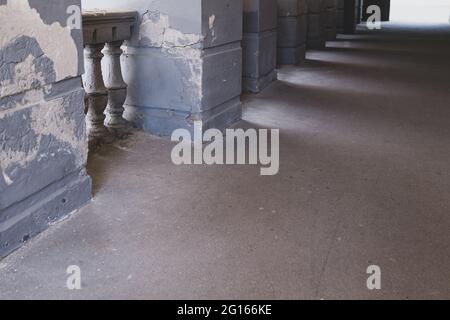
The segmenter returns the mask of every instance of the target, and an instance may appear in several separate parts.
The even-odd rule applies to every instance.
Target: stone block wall
[[[307,26],[307,0],[278,0],[278,44],[277,59],[279,65],[288,64],[295,65],[305,61]]]
[[[85,171],[87,156],[87,145],[84,110],[84,91],[81,85],[80,76],[83,72],[83,53],[81,29],[77,28],[70,29],[67,25],[69,18],[67,10],[70,5],[80,7],[80,0],[0,0],[0,183],[0,257],[4,256],[63,216],[80,207],[91,198],[91,181]],[[75,14],[73,19],[81,21],[79,14]]]
[[[131,41],[127,43],[122,61],[125,82],[128,84],[128,95],[125,105],[125,117],[136,126],[154,134],[169,136],[175,129],[183,128],[193,131],[193,121],[202,120],[205,129],[211,127],[223,129],[241,118],[241,108],[240,95],[242,91],[242,51],[241,46],[243,23],[243,7],[242,0],[135,0],[129,1],[83,0],[85,8],[116,8],[139,11],[139,21]]]
[[[244,32],[242,45],[243,51],[243,91],[257,93],[272,82],[277,79],[276,67],[277,57],[277,0],[244,0],[244,19],[243,28]]]
[[[325,47],[327,34],[327,0],[308,0],[308,18],[307,49],[320,49]]]

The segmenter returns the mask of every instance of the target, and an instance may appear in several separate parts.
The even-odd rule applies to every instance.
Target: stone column
[[[337,0],[326,0],[326,40],[328,41],[332,41],[336,39],[337,33]]]
[[[307,48],[310,49],[320,49],[325,47],[326,41],[326,20],[327,16],[326,7],[326,0],[308,0],[308,25]]]
[[[336,22],[337,26],[337,33],[340,34],[344,33],[344,16],[345,0],[337,0]]]
[[[278,0],[278,44],[277,59],[279,65],[288,64],[295,65],[305,61],[306,45],[307,23],[307,4],[306,0]]]
[[[277,79],[276,67],[277,43],[277,0],[244,0],[244,30],[242,46],[243,48],[243,87],[244,91],[256,93],[263,89],[272,82]]]

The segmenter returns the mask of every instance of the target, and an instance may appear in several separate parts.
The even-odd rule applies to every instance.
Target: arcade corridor
[[[311,299],[376,298],[424,299],[449,298],[450,260],[450,169],[450,58],[450,25],[416,25],[385,23],[381,31],[376,32],[360,29],[356,35],[341,35],[322,51],[309,51],[304,65],[282,67],[279,72],[279,80],[257,95],[244,95],[244,116],[238,127],[280,128],[280,174],[270,177],[259,177],[259,168],[250,166],[173,166],[170,157],[172,142],[141,132],[90,155],[87,169],[94,181],[94,199],[66,220],[55,225],[0,262],[0,298],[46,298],[243,299]],[[366,287],[366,267],[374,263],[382,268],[382,291],[369,291]],[[83,290],[71,291],[66,288],[66,268],[73,264],[81,266]]]

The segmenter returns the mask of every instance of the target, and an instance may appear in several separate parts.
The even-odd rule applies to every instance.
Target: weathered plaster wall
[[[138,25],[131,41],[127,43],[123,60],[124,77],[129,86],[126,104],[125,117],[137,126],[149,132],[161,135],[170,135],[174,129],[181,128],[192,129],[193,120],[203,120],[205,127],[223,128],[238,120],[241,115],[240,95],[242,90],[242,0],[134,0],[130,1],[86,0],[82,2],[85,8],[116,8],[139,11]]]
[[[243,49],[243,90],[256,93],[260,91],[272,82],[277,79],[276,66],[277,61],[276,57],[277,53],[277,0],[244,0],[244,32],[242,45]]]
[[[288,64],[299,64],[305,60],[306,48],[307,24],[308,11],[307,0],[278,0],[278,56],[277,60],[279,65]]]
[[[90,198],[90,180],[84,170],[87,154],[84,114],[84,91],[81,86],[80,75],[83,71],[81,30],[66,28],[66,22],[68,18],[67,6],[81,4],[76,0],[0,0],[0,86],[0,257],[6,254],[62,216],[76,209]]]

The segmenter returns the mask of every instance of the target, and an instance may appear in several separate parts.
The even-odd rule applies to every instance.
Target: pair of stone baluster
[[[115,136],[120,136],[124,135],[129,127],[128,122],[123,118],[124,108],[123,106],[126,99],[127,91],[127,85],[123,79],[120,59],[123,52],[121,48],[123,41],[116,41],[103,44],[86,44],[84,50],[85,72],[83,76],[83,84],[86,92],[87,108],[87,127],[90,146],[112,142]],[[107,113],[105,116],[105,109]]]

